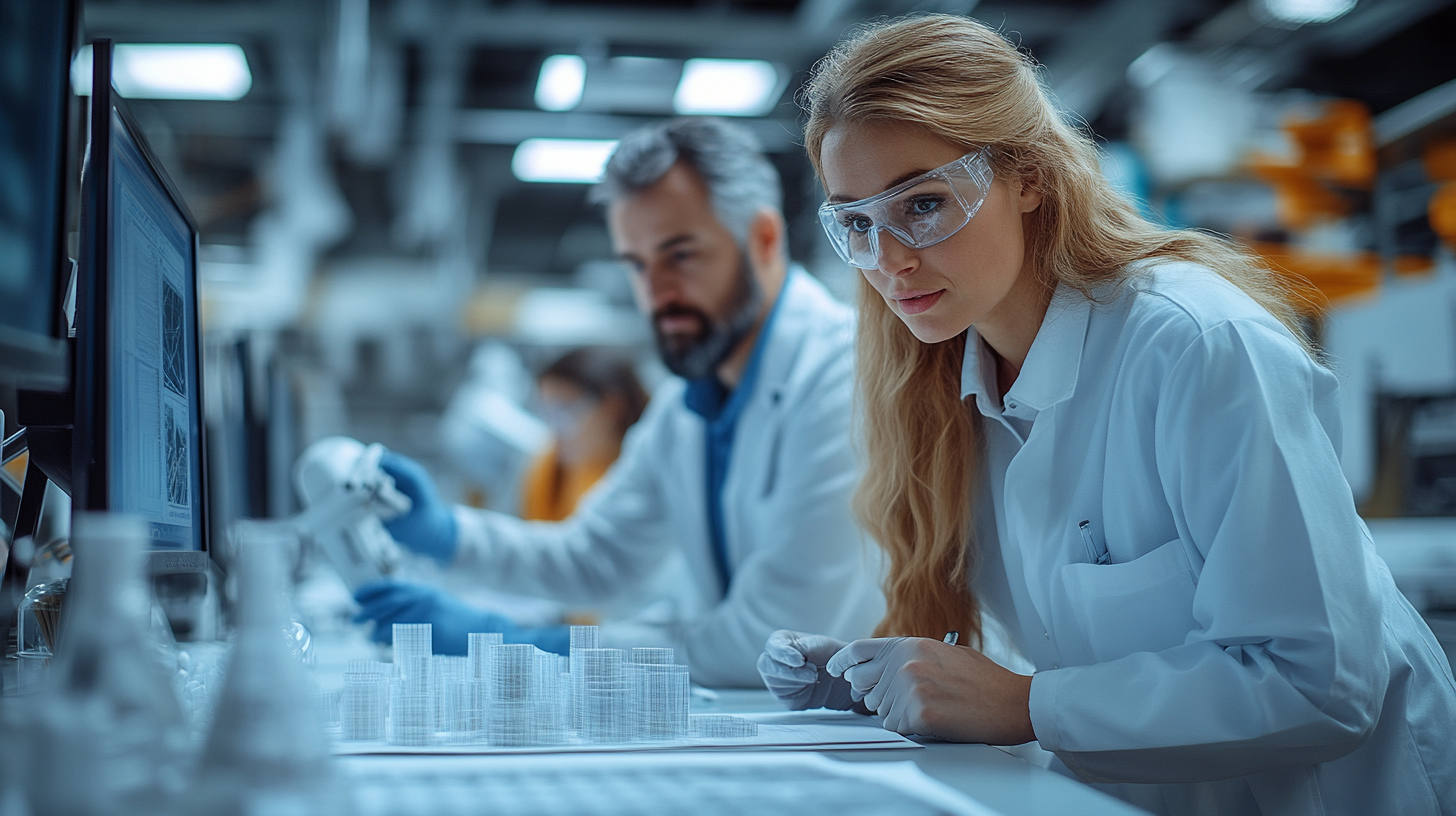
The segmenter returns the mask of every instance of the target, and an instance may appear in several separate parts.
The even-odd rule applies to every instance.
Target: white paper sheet
[[[641,742],[600,745],[585,744],[546,746],[512,747],[481,745],[402,746],[372,741],[335,742],[334,753],[341,756],[364,755],[511,755],[677,751],[734,751],[771,749],[777,751],[852,750],[873,750],[922,748],[918,744],[876,725],[813,722],[812,720],[801,724],[762,723],[756,737],[719,739],[695,738],[662,742]],[[758,715],[752,713],[744,718],[757,720]]]

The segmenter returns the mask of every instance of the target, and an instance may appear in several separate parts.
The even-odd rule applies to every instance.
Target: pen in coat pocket
[[[1110,555],[1105,546],[1098,547],[1090,530],[1090,520],[1083,520],[1077,525],[1090,559],[1092,563],[1103,565],[1110,563]]]

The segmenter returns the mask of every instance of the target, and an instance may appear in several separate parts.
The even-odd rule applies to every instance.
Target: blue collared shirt
[[[775,318],[783,301],[783,289],[788,284],[786,280],[773,307],[764,321],[751,356],[736,389],[730,391],[714,374],[688,382],[684,395],[685,406],[706,420],[707,503],[710,535],[716,564],[725,591],[731,581],[723,520],[722,495],[734,441],[737,421],[751,397],[755,387],[764,351],[771,333]]]

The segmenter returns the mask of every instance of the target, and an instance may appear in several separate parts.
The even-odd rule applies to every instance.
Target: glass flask
[[[237,573],[237,631],[214,721],[187,804],[191,813],[224,816],[260,813],[312,815],[342,814],[350,811],[350,802],[332,768],[329,744],[316,706],[314,684],[286,639],[279,636],[289,619],[285,558],[295,535],[285,523],[241,520],[233,529],[234,567]]]
[[[151,628],[149,591],[144,572],[145,551],[150,541],[148,525],[140,519],[103,513],[77,513],[73,523],[74,564],[48,687],[33,696],[22,731],[26,746],[28,798],[33,816],[103,814],[152,814],[169,812],[184,788],[188,747],[187,726]]]

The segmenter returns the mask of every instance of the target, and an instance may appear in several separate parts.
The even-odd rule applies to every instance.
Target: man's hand
[[[470,606],[435,587],[384,579],[362,585],[355,591],[355,599],[362,609],[353,619],[359,624],[372,619],[375,623],[373,638],[382,643],[392,643],[392,626],[396,623],[427,623],[432,625],[432,647],[435,654],[467,654],[469,633],[501,633],[506,643],[531,643],[546,651],[566,654],[569,647],[569,628],[564,626],[520,627],[506,617]]]
[[[458,527],[451,508],[440,496],[433,481],[424,467],[414,460],[387,450],[380,459],[380,468],[394,480],[396,488],[411,500],[411,507],[406,513],[383,521],[385,528],[398,543],[415,552],[433,557],[443,565],[452,561],[458,546]]]
[[[957,742],[976,742],[997,745],[1014,745],[1036,740],[1029,714],[1030,676],[1015,674],[971,648],[954,646],[926,638],[879,638],[858,640],[844,647],[828,661],[828,673],[849,680],[855,697],[884,718],[884,728],[903,734],[916,734]]]

